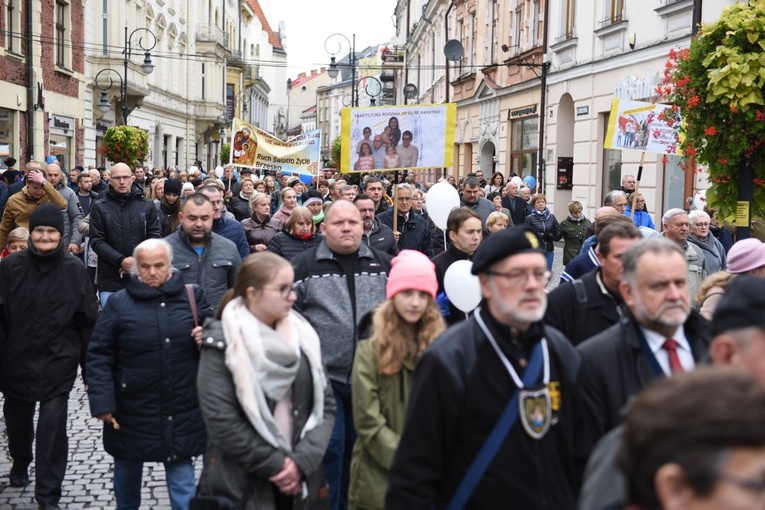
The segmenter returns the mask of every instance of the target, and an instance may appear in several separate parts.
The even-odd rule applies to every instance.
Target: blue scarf
[[[537,209],[533,208],[531,212],[536,215],[541,217],[542,220],[546,220],[550,217],[550,212],[548,208],[547,207],[542,211],[538,211]]]

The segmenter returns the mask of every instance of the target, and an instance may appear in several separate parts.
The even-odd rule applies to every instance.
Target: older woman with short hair
[[[269,242],[279,233],[280,228],[277,222],[273,220],[270,214],[270,198],[267,194],[255,192],[250,199],[250,207],[252,211],[252,216],[241,221],[251,253],[265,251]]]
[[[530,201],[531,210],[524,223],[536,234],[540,241],[545,252],[548,270],[552,269],[554,258],[554,242],[559,241],[562,237],[562,233],[558,221],[548,208],[545,195],[538,193],[533,196]]]
[[[317,232],[311,211],[305,207],[297,206],[293,210],[282,231],[272,238],[268,245],[268,250],[285,258],[291,260],[300,253],[318,245],[323,237]]]

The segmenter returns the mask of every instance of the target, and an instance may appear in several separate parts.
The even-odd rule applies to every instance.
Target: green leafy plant
[[[220,154],[221,164],[223,166],[229,164],[230,160],[230,151],[231,147],[229,143],[226,143],[222,145]]]
[[[104,135],[102,143],[103,152],[106,158],[113,163],[126,163],[131,169],[145,161],[149,151],[149,140],[148,133],[140,128],[129,126],[122,125],[109,128]]]
[[[725,9],[717,23],[705,26],[687,49],[671,51],[658,92],[673,108],[666,111],[664,117],[669,123],[680,122],[679,146],[685,155],[685,171],[700,171],[698,163],[706,165],[713,186],[707,193],[707,204],[725,220],[735,219],[741,162],[749,161],[754,171],[752,217],[765,217],[765,99],[762,94],[765,83],[765,0],[759,0],[750,4],[744,3],[733,5]]]
[[[330,166],[334,168],[340,168],[341,162],[341,137],[336,137],[332,144],[331,151],[331,162]]]

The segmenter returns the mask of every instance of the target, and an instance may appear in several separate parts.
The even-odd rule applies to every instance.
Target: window
[[[539,36],[540,14],[540,0],[534,0],[532,3],[532,7],[531,34],[530,47],[536,47],[542,43],[538,40]]]
[[[204,100],[206,99],[206,77],[205,75],[206,65],[205,63],[201,63],[201,99]]]
[[[521,36],[522,20],[522,5],[519,3],[515,11],[513,30],[513,34],[512,45],[515,51],[513,52],[518,52],[520,47]]]
[[[14,141],[14,113],[12,110],[0,108],[0,167],[5,168],[4,161],[8,156],[18,157],[15,152]]]
[[[492,0],[489,6],[489,20],[490,24],[489,37],[487,40],[489,62],[494,63],[496,59],[496,52],[498,36],[499,10],[498,0]]]
[[[475,11],[470,13],[471,44],[470,51],[470,66],[474,65],[477,61],[477,49],[478,45],[476,44],[478,27],[476,21],[476,15]]]
[[[8,52],[16,54],[22,54],[21,33],[21,5],[20,0],[8,0],[6,11],[6,48]]]
[[[534,116],[512,121],[511,158],[511,171],[522,177],[531,176],[535,175],[537,166],[538,150],[539,124],[539,117]]]
[[[610,190],[619,190],[621,185],[622,155],[622,151],[613,149],[604,149],[603,156],[603,182],[604,186],[602,191],[603,199]],[[603,140],[605,140],[607,128],[609,123],[610,113],[604,115],[604,123]]]
[[[562,40],[567,40],[574,37],[575,16],[576,0],[562,0],[563,4],[561,13],[563,14],[562,21],[563,22],[562,29]]]
[[[102,0],[102,32],[101,36],[102,48],[102,55],[108,55],[109,50],[108,47],[108,37],[109,33],[108,28],[108,10],[109,0]]]
[[[600,22],[601,27],[603,27],[623,21],[623,14],[626,0],[605,0],[606,14],[605,19]]]
[[[55,41],[55,62],[58,67],[66,68],[66,55],[67,37],[68,5],[60,1],[57,1],[55,7],[56,11],[55,16],[55,30],[56,34]]]

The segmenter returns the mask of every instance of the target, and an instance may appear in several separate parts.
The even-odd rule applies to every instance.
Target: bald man
[[[91,247],[98,256],[98,271],[100,300],[103,307],[111,294],[122,289],[125,281],[130,275],[134,262],[132,255],[134,248],[148,238],[161,238],[161,231],[155,206],[151,200],[144,198],[141,190],[134,182],[134,176],[129,166],[123,163],[116,163],[111,170],[110,187],[102,198],[98,199],[92,207],[90,223]]]

